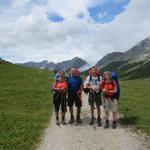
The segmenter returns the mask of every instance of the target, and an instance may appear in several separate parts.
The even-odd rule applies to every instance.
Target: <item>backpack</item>
[[[97,75],[98,81],[100,81],[100,77],[101,76]],[[92,79],[92,75],[90,75],[89,83]]]
[[[117,73],[115,72],[111,72],[112,78],[112,79],[116,81],[117,86],[117,90],[116,97],[118,101],[120,97],[120,91],[121,93],[120,87],[119,78]]]
[[[86,94],[87,94],[91,91],[87,88],[85,88],[83,89]],[[89,83],[92,79],[92,75],[89,75],[90,79],[89,78]],[[100,77],[101,76],[97,75],[98,81],[100,81]]]
[[[106,88],[104,89],[108,90],[108,86],[110,90],[110,85],[113,89],[115,85],[113,84],[116,84],[117,87],[117,84],[115,80],[110,81],[112,82],[106,82],[104,79],[102,83],[102,88]],[[117,97],[117,93],[106,93],[108,94],[104,93],[103,94],[104,98],[105,96],[111,98],[112,100],[115,99],[119,100]],[[114,82],[115,82],[116,83],[114,83]]]

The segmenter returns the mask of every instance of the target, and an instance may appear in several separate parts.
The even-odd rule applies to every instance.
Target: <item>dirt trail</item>
[[[45,132],[43,139],[37,150],[148,150],[148,148],[144,147],[142,143],[143,143],[144,139],[141,138],[139,139],[137,134],[135,133],[130,132],[128,128],[124,128],[119,125],[117,129],[113,129],[110,127],[109,129],[105,129],[102,127],[98,127],[96,122],[94,126],[90,126],[89,124],[90,118],[89,107],[87,101],[87,97],[88,96],[84,95],[83,102],[82,114],[83,124],[78,125],[80,124],[75,123],[72,125],[68,124],[69,118],[69,111],[67,114],[67,119],[66,117],[67,124],[66,126],[62,125],[58,126],[56,126],[55,122],[55,118],[54,113],[52,117],[49,125]],[[102,116],[104,116],[103,114],[102,112]]]

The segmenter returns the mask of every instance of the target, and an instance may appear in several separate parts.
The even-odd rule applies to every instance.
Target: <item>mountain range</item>
[[[103,71],[114,71],[118,72],[120,77],[123,78],[128,79],[132,79],[141,78],[150,77],[150,37],[144,39],[128,50],[124,52],[113,52],[108,54],[98,61],[95,65]],[[87,73],[87,71],[91,66],[84,60],[78,57],[74,57],[74,58],[70,60],[64,61],[58,63],[50,62],[46,60],[39,62],[28,62],[20,64],[19,65],[37,68],[44,69],[55,70],[59,70],[63,69],[63,70],[67,71],[72,67],[76,67],[85,73]],[[9,62],[2,60],[4,59],[0,58],[0,63],[7,63]]]
[[[116,71],[119,73],[120,77],[124,78],[133,79],[137,78],[150,77],[150,37],[149,37],[145,39],[136,44],[136,45],[127,51],[123,53],[119,52],[115,52],[108,54],[99,61],[96,64],[97,67],[102,69],[102,71],[106,71],[107,70],[112,71]]]
[[[58,63],[50,62],[46,60],[39,62],[27,62],[19,65],[21,65],[31,67],[43,69],[56,70],[61,70],[70,71],[68,70],[72,67],[75,67],[79,69],[81,68],[81,70],[86,69],[87,69],[89,65],[88,64],[86,61],[78,57],[74,57],[74,58],[70,60],[64,61]]]

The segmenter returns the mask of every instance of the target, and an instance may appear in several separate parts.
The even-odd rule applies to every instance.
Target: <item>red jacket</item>
[[[108,82],[104,81],[102,84],[102,90],[106,89],[104,90],[106,90],[105,94],[105,98],[113,99],[116,94],[117,90],[117,86],[116,81],[113,80],[112,82]]]

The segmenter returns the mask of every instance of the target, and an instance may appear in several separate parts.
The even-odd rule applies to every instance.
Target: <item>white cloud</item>
[[[12,7],[21,7],[25,5],[26,4],[32,0],[13,0],[12,3]]]
[[[16,13],[11,16],[11,11],[8,13],[3,13],[3,18],[0,22],[0,55],[11,61],[16,62],[30,61],[31,60],[36,61],[40,61],[44,59],[57,62],[63,60],[69,59],[73,57],[77,56],[81,57],[85,59],[89,62],[93,64],[106,54],[113,51],[122,51],[126,50],[135,44],[139,41],[149,36],[150,36],[150,11],[149,7],[150,5],[150,1],[132,0],[126,8],[124,12],[117,16],[115,20],[111,22],[103,24],[94,23],[90,17],[88,11],[87,7],[101,3],[105,1],[101,0],[102,1],[94,0],[82,0],[78,1],[74,0],[67,1],[63,0],[62,1],[54,0],[49,1],[41,5],[37,4],[32,4],[32,7],[26,6],[29,0],[23,2],[19,2],[19,0],[15,0],[13,4],[13,8],[9,9],[15,10]],[[63,22],[55,23],[48,20],[47,15],[48,12],[56,12],[64,17],[65,19]],[[24,8],[28,7],[28,11],[21,11],[20,15],[17,10],[19,7]],[[77,15],[82,12],[85,17],[81,19],[77,18]],[[16,19],[9,19],[4,22],[5,18],[10,16]]]

